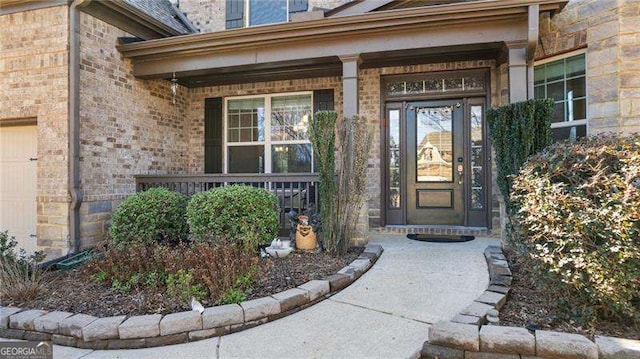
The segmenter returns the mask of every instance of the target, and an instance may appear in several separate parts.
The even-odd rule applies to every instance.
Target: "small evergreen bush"
[[[509,198],[511,191],[513,179],[529,156],[533,155],[552,143],[552,133],[550,127],[553,116],[554,101],[550,99],[535,99],[514,103],[487,110],[487,120],[490,130],[491,141],[495,151],[497,170],[497,184],[505,200],[507,211],[511,209]]]
[[[186,220],[187,197],[179,193],[163,188],[152,188],[146,191],[137,193],[127,198],[118,206],[111,219],[112,224],[109,231],[114,242],[118,244],[133,242],[148,244],[155,243],[177,243],[188,239],[188,226]]]
[[[255,248],[260,244],[270,243],[277,235],[279,228],[279,212],[276,195],[263,189],[242,185],[233,185],[217,188],[195,194],[190,201],[187,208],[188,223],[194,240],[208,242],[221,245],[237,244],[248,250]]]
[[[585,318],[618,319],[640,322],[640,183],[640,136],[623,138],[604,137],[557,143],[529,159],[513,182],[512,203],[514,207],[514,226],[516,246],[524,256],[529,258],[531,267],[545,286],[549,295],[554,295],[571,319]]]

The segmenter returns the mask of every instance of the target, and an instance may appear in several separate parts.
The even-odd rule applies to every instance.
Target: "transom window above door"
[[[226,29],[240,28],[244,27],[269,24],[285,22],[288,22],[292,13],[308,11],[308,0],[226,0]]]
[[[226,173],[292,173],[313,172],[313,154],[308,132],[312,115],[313,101],[311,92],[269,95],[231,98],[226,99],[225,143]]]

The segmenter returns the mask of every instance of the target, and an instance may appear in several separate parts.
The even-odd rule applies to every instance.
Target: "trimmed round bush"
[[[528,258],[530,266],[545,286],[549,294],[555,296],[563,309],[574,318],[593,318],[631,320],[639,322],[640,294],[640,136],[623,138],[603,137],[555,144],[529,159],[514,180],[511,200],[515,207],[514,226],[514,247]]]
[[[248,249],[254,248],[261,244],[271,242],[278,233],[279,227],[279,211],[275,195],[263,189],[241,185],[230,185],[195,194],[191,199],[187,207],[187,218],[193,241],[204,241],[221,245],[236,244]]]
[[[188,239],[188,227],[186,219],[186,208],[189,198],[179,193],[163,188],[152,188],[142,192],[136,193],[123,201],[117,208],[111,218],[112,225],[109,230],[111,237],[116,244],[132,242],[148,244],[155,243],[177,243]]]

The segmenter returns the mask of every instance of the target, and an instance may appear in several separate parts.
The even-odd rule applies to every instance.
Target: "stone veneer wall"
[[[68,181],[68,7],[60,6],[0,16],[0,73],[2,77],[2,90],[0,94],[0,121],[10,119],[37,118],[38,148],[37,177],[37,228],[38,244],[51,259],[67,253],[69,234],[68,226],[69,198],[67,189]]]
[[[626,134],[640,130],[640,108],[637,104],[640,99],[640,35],[638,31],[640,24],[640,0],[573,0],[559,13],[552,17],[547,14],[540,18],[540,40],[536,55],[537,60],[586,46],[589,134],[612,132]]]
[[[80,113],[81,130],[80,159],[81,184],[84,198],[81,208],[81,236],[83,248],[91,246],[104,239],[111,214],[121,200],[135,192],[134,174],[173,174],[189,172],[188,145],[186,106],[187,88],[179,87],[174,106],[169,81],[161,80],[141,80],[133,77],[131,61],[124,59],[116,49],[117,38],[128,34],[83,12],[81,16]]]
[[[226,0],[171,0],[187,17],[192,23],[196,29],[203,33],[226,30]],[[308,0],[308,9],[311,10],[315,7],[328,9],[332,9],[350,0]]]

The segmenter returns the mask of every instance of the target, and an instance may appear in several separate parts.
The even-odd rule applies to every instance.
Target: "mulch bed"
[[[80,269],[66,271],[51,271],[45,274],[46,286],[36,299],[28,302],[18,302],[2,301],[3,306],[17,306],[22,308],[67,311],[68,312],[89,314],[99,317],[122,315],[165,314],[187,310],[191,310],[190,305],[173,299],[166,295],[164,291],[148,289],[133,289],[129,292],[124,293],[112,290],[109,286],[98,283],[84,274]],[[261,275],[254,283],[247,295],[248,300],[266,296],[298,286],[310,280],[321,279],[334,274],[357,258],[364,249],[360,247],[351,249],[342,257],[333,257],[325,253],[292,252],[289,256],[283,259],[266,258],[260,261]],[[203,301],[204,307],[216,305]]]
[[[615,322],[599,321],[588,323],[580,323],[579,321],[562,318],[558,313],[558,306],[552,295],[538,284],[526,267],[517,261],[517,257],[511,252],[505,251],[513,276],[513,281],[509,298],[506,305],[500,311],[500,324],[504,326],[513,326],[580,334],[593,340],[596,335],[619,337],[640,340],[640,325],[634,325]]]

